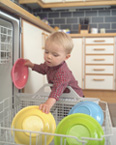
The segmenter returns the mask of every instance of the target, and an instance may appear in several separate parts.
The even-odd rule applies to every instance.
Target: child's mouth
[[[46,61],[48,65],[49,64],[52,63],[50,61]]]

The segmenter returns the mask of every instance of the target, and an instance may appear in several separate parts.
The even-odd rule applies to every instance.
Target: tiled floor
[[[116,127],[116,104],[108,104],[111,118],[112,123],[113,127]]]

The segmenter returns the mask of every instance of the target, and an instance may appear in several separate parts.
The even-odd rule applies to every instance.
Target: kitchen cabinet
[[[67,63],[73,74],[75,78],[78,82],[79,85],[82,89],[83,85],[82,78],[83,78],[82,73],[83,75],[82,70],[83,72],[83,66],[82,68],[83,64],[82,65],[83,61],[82,58],[83,60],[83,38],[74,38],[72,39],[73,41],[74,47],[71,53],[71,57],[67,60]]]
[[[100,37],[96,38],[97,37],[93,38],[85,38],[85,62],[84,73],[85,71],[84,76],[84,88],[86,89],[90,89],[107,90],[115,90],[115,62],[114,53],[115,55],[114,46],[115,46],[114,41],[114,37]]]
[[[32,14],[23,8],[19,5],[9,0],[0,0],[0,8],[7,11],[8,12],[12,15],[18,17],[16,18],[21,18],[29,22],[34,24],[42,29],[44,29],[46,31],[52,33],[50,32],[55,32],[55,29],[54,29],[50,26],[45,23],[40,19],[37,17],[36,17]]]
[[[43,8],[59,8],[64,7],[62,8],[66,7],[70,8],[71,7],[80,7],[95,6],[104,6],[109,5],[107,6],[112,5],[116,5],[116,1],[114,0],[101,0],[103,1],[97,0],[46,0],[48,1],[44,0],[19,0],[19,3],[22,4],[35,4]]]
[[[116,59],[116,43],[115,45],[116,40],[115,36],[116,36],[114,33],[107,33],[103,34],[70,34],[70,35],[75,42],[76,51],[78,48],[78,44],[77,40],[80,39],[82,40],[82,47],[81,51],[80,56],[77,57],[77,54],[75,53],[76,56],[75,57],[70,64],[74,66],[74,68],[75,74],[78,73],[79,69],[73,64],[77,64],[74,62],[78,61],[78,57],[81,57],[81,64],[80,62],[81,68],[80,78],[77,78],[77,80],[80,80],[81,77],[81,80],[82,84],[81,84],[83,91],[85,97],[94,98],[98,98],[103,101],[105,101],[109,103],[116,103],[116,69],[115,65]]]
[[[22,20],[22,54],[23,58],[31,60],[33,63],[37,63],[38,64],[44,62],[43,55],[43,51],[45,51],[41,48],[43,47],[42,44],[43,35],[42,35],[43,33],[50,34],[44,30],[43,30],[36,26],[24,20]],[[29,68],[29,76],[28,81],[24,89],[24,92],[27,93],[34,93],[39,90],[39,89],[46,81],[46,80],[45,76],[42,75],[33,71]]]

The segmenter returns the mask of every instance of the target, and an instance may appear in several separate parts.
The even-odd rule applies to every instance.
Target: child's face
[[[52,43],[51,44],[47,46],[47,43],[46,45],[44,55],[44,59],[46,63],[49,67],[52,67],[57,66],[70,57],[70,54],[66,54],[66,53],[63,47],[56,45],[58,44]]]

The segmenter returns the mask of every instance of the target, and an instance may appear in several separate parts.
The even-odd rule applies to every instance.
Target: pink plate
[[[11,73],[12,80],[14,84],[16,87],[16,88],[20,89],[24,88],[25,84],[26,85],[28,78],[28,67],[24,65],[25,61],[25,60],[21,58],[17,60],[12,68]]]

